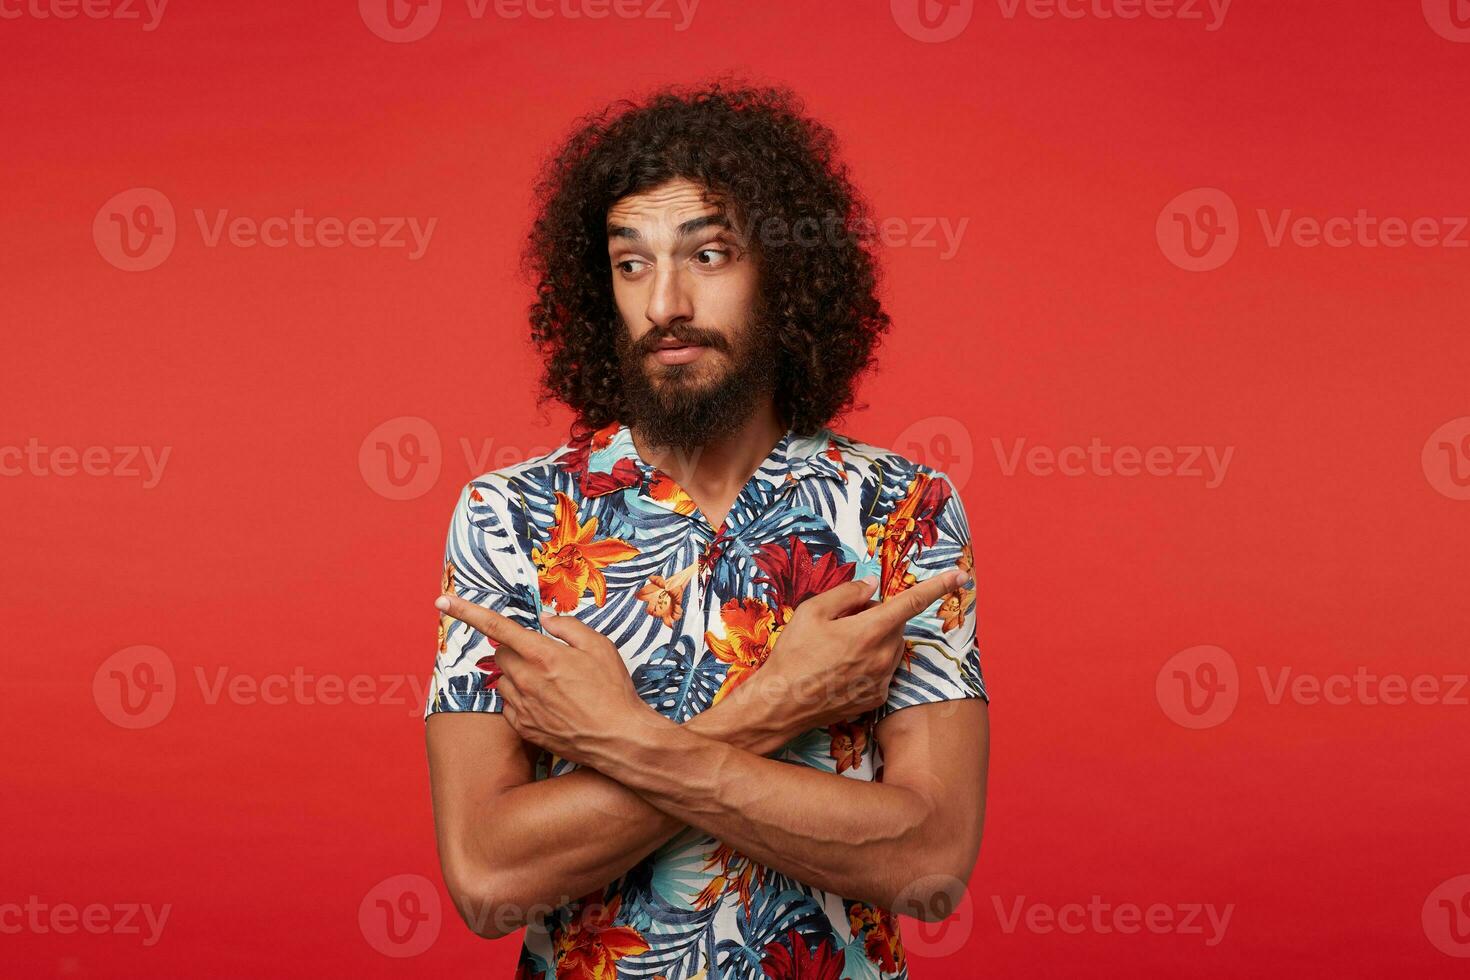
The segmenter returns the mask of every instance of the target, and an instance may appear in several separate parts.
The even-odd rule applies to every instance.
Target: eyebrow
[[[730,223],[724,215],[713,214],[688,220],[678,226],[676,234],[681,240],[709,227],[730,228]],[[641,241],[643,236],[637,229],[608,222],[607,233],[609,239],[620,238]]]

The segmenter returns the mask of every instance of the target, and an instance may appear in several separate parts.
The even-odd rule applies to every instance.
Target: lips
[[[650,355],[662,364],[669,365],[674,365],[692,362],[702,356],[707,348],[703,346],[676,342],[671,345],[662,343],[654,348]]]

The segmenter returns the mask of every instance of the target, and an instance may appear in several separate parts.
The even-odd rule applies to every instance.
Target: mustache
[[[677,325],[666,328],[657,328],[642,337],[633,345],[635,353],[641,355],[650,353],[656,349],[659,344],[670,339],[693,346],[703,346],[722,351],[729,351],[729,342],[723,333],[689,325]]]

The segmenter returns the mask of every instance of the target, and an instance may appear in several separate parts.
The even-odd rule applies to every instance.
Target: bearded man
[[[988,751],[988,700],[979,665],[970,537],[962,502],[944,473],[827,428],[848,409],[889,320],[877,297],[872,226],[824,125],[806,116],[791,92],[722,82],[621,103],[581,121],[541,177],[526,260],[537,286],[530,331],[544,358],[543,393],[574,413],[571,441],[551,453],[478,477],[462,489],[449,528],[441,588],[439,644],[426,723],[438,844],[446,886],[469,927],[490,939],[525,929],[520,978],[907,977],[898,914],[942,920],[962,897],[980,850]]]

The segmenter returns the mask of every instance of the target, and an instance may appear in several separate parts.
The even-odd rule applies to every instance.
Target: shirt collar
[[[637,489],[643,496],[648,494],[651,482],[661,473],[639,456],[629,427],[615,422],[572,443],[563,464],[579,475],[583,494],[597,496],[619,489]],[[789,429],[758,467],[754,477],[773,485],[793,483],[811,476],[825,477],[845,481],[846,475],[842,454],[831,431],[824,428],[813,435],[802,436]]]

